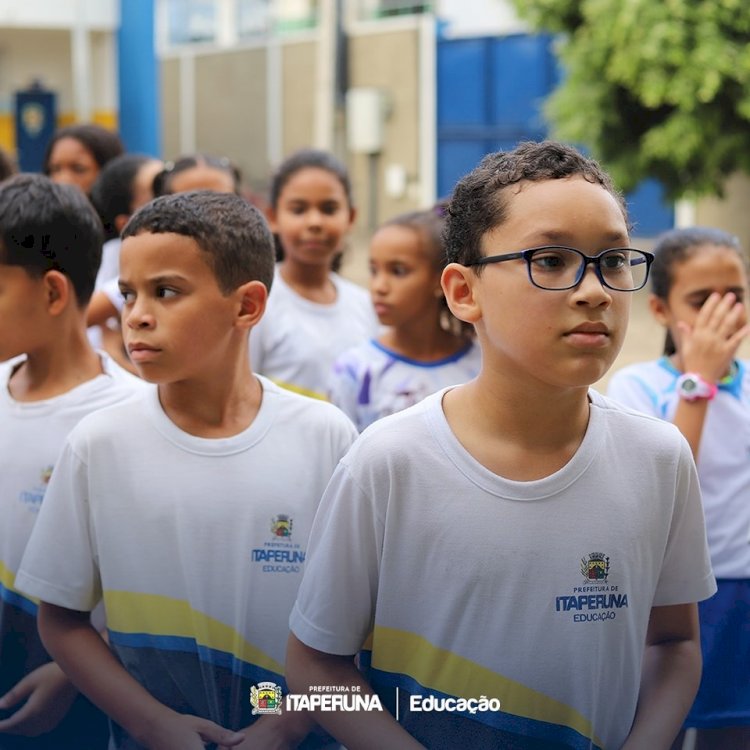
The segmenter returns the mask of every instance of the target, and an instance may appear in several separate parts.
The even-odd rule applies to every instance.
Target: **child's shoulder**
[[[362,286],[332,271],[330,277],[332,282],[336,288],[339,300],[343,303],[364,305],[369,311],[373,308],[369,291]]]
[[[329,402],[296,393],[280,387],[267,378],[256,374],[263,388],[263,398],[265,406],[273,410],[275,423],[282,428],[286,426],[291,432],[297,432],[301,429],[317,428],[337,431],[346,434],[352,434],[356,436],[356,430],[350,419],[339,409]]]
[[[664,447],[672,451],[675,445],[683,443],[684,439],[678,428],[670,422],[656,416],[631,408],[612,398],[591,389],[589,393],[591,408],[597,410],[599,416],[606,422],[605,433],[608,439],[614,442],[628,440],[633,441],[622,445],[637,445],[639,450],[648,449],[659,450]]]
[[[95,377],[78,384],[66,391],[42,401],[15,403],[16,408],[24,408],[24,404],[41,416],[48,416],[57,412],[64,412],[69,415],[75,413],[80,415],[98,410],[120,402],[128,400],[146,386],[144,382],[121,367],[105,353],[99,352],[102,372]],[[14,372],[26,359],[25,354],[0,363],[0,388],[4,401],[13,402],[7,386]]]
[[[336,287],[358,295],[363,294],[369,297],[369,292],[361,285],[347,278],[336,272],[330,272],[330,278],[332,282]]]
[[[409,461],[414,452],[415,446],[424,447],[437,433],[447,428],[442,410],[442,399],[447,387],[428,396],[416,404],[407,408],[377,420],[365,428],[357,440],[350,454],[354,460],[369,464],[382,458],[387,461],[392,457]]]
[[[334,371],[341,371],[356,372],[373,364],[390,359],[389,353],[373,339],[368,339],[346,349],[338,355],[334,362]]]

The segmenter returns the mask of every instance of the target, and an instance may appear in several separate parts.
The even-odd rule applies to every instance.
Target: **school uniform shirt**
[[[750,381],[747,362],[737,361],[734,375],[719,384],[718,391],[708,408],[697,458],[710,553],[715,576],[720,579],[750,579],[750,414]],[[672,422],[679,402],[676,385],[681,373],[664,357],[655,361],[631,365],[615,372],[609,383],[608,394],[611,398],[631,408]]]
[[[289,624],[300,641],[324,653],[355,655],[371,635],[360,660],[371,683],[407,731],[432,750],[444,748],[619,748],[627,736],[635,714],[649,614],[654,606],[693,602],[709,597],[716,589],[709,562],[697,478],[687,442],[671,424],[624,409],[592,391],[589,425],[580,447],[566,465],[546,478],[523,482],[504,479],[479,464],[459,443],[444,417],[439,391],[416,406],[377,422],[363,433],[338,468],[321,503],[311,536],[306,572]],[[482,698],[501,703],[487,710],[476,709]],[[462,709],[444,699],[463,699]]]
[[[261,408],[249,428],[234,436],[214,439],[196,437],[179,429],[162,410],[155,386],[135,403],[98,412],[77,426],[66,443],[17,579],[18,587],[42,600],[70,609],[89,611],[103,598],[111,647],[127,671],[158,700],[177,711],[197,715],[236,730],[252,723],[251,689],[266,680],[282,687],[288,620],[306,562],[307,536],[322,492],[336,464],[356,436],[355,426],[335,407],[283,391],[264,378]],[[139,747],[120,727],[114,730],[114,748]]]
[[[334,273],[329,276],[336,289],[336,301],[331,304],[320,304],[303,298],[284,281],[277,268],[265,312],[260,322],[250,332],[250,361],[253,369],[287,389],[320,399],[326,399],[331,369],[334,361],[341,352],[376,335],[378,324],[369,295],[366,290]]]
[[[430,394],[447,386],[465,383],[478,375],[481,367],[481,349],[474,341],[470,341],[454,355],[435,361],[423,362],[402,356],[382,345],[375,339],[348,350],[340,355],[334,364],[329,387],[329,400],[344,411],[352,420],[360,432],[379,419],[414,405]]]
[[[23,554],[46,497],[46,492],[62,446],[70,431],[87,415],[102,408],[131,399],[143,386],[142,382],[121,368],[105,354],[100,354],[103,373],[58,396],[43,400],[27,402],[14,400],[9,391],[9,379],[26,358],[18,357],[0,364],[0,658],[0,695],[4,694],[21,679],[34,670],[51,660],[43,646],[37,630],[38,600],[25,594],[16,586],[16,577]],[[0,748],[4,742],[0,734]]]

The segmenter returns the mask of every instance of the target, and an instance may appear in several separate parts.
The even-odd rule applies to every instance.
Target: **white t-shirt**
[[[481,367],[481,348],[472,340],[466,346],[454,355],[437,361],[423,362],[404,357],[390,350],[374,339],[343,352],[335,361],[329,387],[329,400],[343,410],[354,422],[360,431],[378,419],[400,411],[419,402],[428,395],[448,386],[464,383],[478,375]]]
[[[40,599],[67,608],[88,611],[103,597],[111,646],[127,670],[156,698],[177,711],[195,714],[236,730],[251,723],[250,689],[255,682],[270,681],[282,685],[288,619],[305,565],[308,533],[323,490],[335,466],[357,434],[351,422],[335,407],[286,392],[264,379],[261,409],[248,429],[235,436],[218,439],[199,438],[183,432],[163,413],[155,386],[137,403],[101,411],[84,421],[69,436],[18,576],[17,586]],[[115,747],[133,747],[121,731],[115,734]]]
[[[361,287],[335,274],[330,276],[337,293],[336,301],[329,305],[316,303],[299,296],[282,278],[277,267],[265,314],[250,335],[250,359],[252,368],[287,389],[325,400],[333,361],[341,352],[370,338],[377,332],[378,324],[368,293]]]
[[[697,462],[703,500],[709,546],[714,572],[719,579],[750,579],[750,545],[747,540],[750,529],[750,378],[747,373],[747,363],[737,361],[737,372],[730,381],[719,384],[718,393],[709,405],[702,433]],[[612,376],[608,389],[609,396],[631,408],[673,422],[679,398],[676,391],[676,383],[680,374],[665,357],[655,361],[637,364],[621,369]]]
[[[400,722],[427,747],[525,747],[523,738],[535,738],[557,748],[619,748],[628,734],[635,712],[647,625],[651,607],[704,600],[715,591],[706,545],[697,478],[687,443],[672,425],[626,410],[592,391],[589,426],[578,451],[564,467],[544,479],[524,482],[506,480],[483,467],[460,445],[443,416],[441,391],[409,409],[377,422],[363,433],[338,468],[321,503],[311,535],[307,570],[289,623],[295,635],[310,647],[332,654],[355,654],[372,632],[371,651],[361,656],[372,684],[392,706],[398,694]],[[501,710],[458,713],[410,710],[410,696],[500,700]]]
[[[105,242],[102,249],[102,258],[95,284],[95,290],[100,290],[108,282],[114,281],[116,285],[119,274],[119,258],[122,241],[118,236]]]
[[[105,354],[100,354],[104,373],[58,396],[40,401],[25,402],[14,400],[8,389],[10,376],[26,357],[18,357],[0,364],[0,663],[0,695],[4,693],[22,677],[50,660],[37,633],[37,601],[21,593],[16,585],[16,576],[26,546],[46,496],[46,490],[65,439],[78,422],[91,412],[130,399],[145,386],[142,382],[122,369]]]

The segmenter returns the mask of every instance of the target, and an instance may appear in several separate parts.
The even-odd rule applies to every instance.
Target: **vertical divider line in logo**
[[[399,688],[400,687],[396,686],[396,695],[395,710],[396,708],[395,716],[397,723],[399,720]]]

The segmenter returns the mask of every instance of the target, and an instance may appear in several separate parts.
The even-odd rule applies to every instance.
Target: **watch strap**
[[[699,374],[690,372],[682,374],[678,379],[676,386],[677,392],[681,398],[687,401],[708,400],[713,399],[718,391],[718,387],[715,383],[711,383],[702,378]]]

